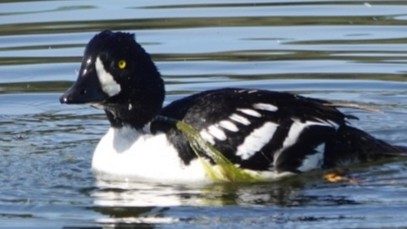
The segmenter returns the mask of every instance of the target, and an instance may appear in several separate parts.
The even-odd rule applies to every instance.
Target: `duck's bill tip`
[[[103,102],[106,98],[106,95],[101,92],[77,88],[74,84],[74,86],[70,88],[61,96],[60,96],[59,100],[61,104],[95,104]]]

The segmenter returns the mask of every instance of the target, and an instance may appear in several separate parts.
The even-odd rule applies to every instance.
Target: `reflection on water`
[[[396,210],[406,204],[405,200],[396,204],[392,201],[401,200],[393,195],[401,194],[393,186],[407,177],[398,177],[399,165],[389,163],[387,168],[378,168],[368,171],[360,170],[352,175],[354,182],[350,183],[330,184],[321,179],[322,173],[318,172],[273,183],[245,184],[209,184],[205,185],[195,184],[173,185],[140,183],[128,181],[97,181],[98,188],[91,193],[94,198],[94,205],[93,210],[105,216],[98,218],[99,222],[110,224],[134,223],[141,224],[146,223],[156,225],[192,222],[198,225],[206,225],[210,227],[217,225],[222,221],[231,226],[237,225],[241,227],[261,222],[276,226],[281,224],[302,222],[308,226],[315,226],[323,222],[325,226],[335,226],[335,221],[340,220],[346,224],[363,224],[368,220],[372,220],[370,225],[378,224],[378,220],[373,218],[383,213],[374,207],[362,207],[373,201],[376,203],[380,199],[389,201],[386,210]],[[374,211],[366,216],[363,210]],[[350,210],[352,214],[345,214]]]
[[[98,189],[91,194],[95,201],[93,209],[109,217],[100,219],[101,222],[112,223],[134,222],[137,223],[171,223],[171,222],[188,220],[188,214],[191,219],[196,218],[196,214],[192,212],[185,214],[173,214],[182,209],[182,211],[194,211],[198,206],[212,208],[216,208],[222,206],[255,206],[259,207],[268,205],[271,206],[275,205],[290,206],[301,205],[300,198],[296,198],[300,192],[300,184],[289,183],[279,184],[226,184],[194,184],[174,185],[143,183],[127,181],[105,181],[99,180],[96,182]]]
[[[95,198],[95,205],[102,207],[134,207],[153,206],[161,207],[180,206],[184,205],[191,206],[209,206],[238,205],[275,204],[288,205],[287,201],[294,188],[293,184],[286,182],[278,183],[271,185],[266,183],[254,184],[165,184],[143,183],[131,181],[107,181],[97,180],[96,185],[99,189],[92,194]],[[295,185],[299,186],[299,183]]]
[[[255,227],[322,228],[362,228],[405,227],[407,219],[405,214],[407,178],[406,161],[399,159],[374,165],[351,168],[350,175],[358,182],[333,184],[321,180],[322,173],[310,174],[275,183],[245,184],[194,184],[174,185],[98,179],[90,171],[91,154],[98,140],[107,129],[108,124],[102,111],[84,106],[60,106],[58,97],[75,79],[85,44],[97,32],[104,29],[135,31],[137,40],[151,53],[165,79],[167,92],[166,103],[195,92],[221,87],[243,87],[294,92],[313,97],[358,103],[381,110],[384,113],[370,113],[354,110],[343,110],[361,119],[352,123],[379,137],[396,144],[407,144],[407,94],[406,89],[407,51],[407,1],[289,1],[267,0],[247,1],[243,0],[167,1],[137,1],[123,0],[118,4],[107,1],[2,1],[0,5],[0,227],[11,228],[31,226],[40,228],[70,226],[80,226],[207,227],[251,228]]]

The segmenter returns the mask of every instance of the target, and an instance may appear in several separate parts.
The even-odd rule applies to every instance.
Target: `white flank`
[[[210,134],[219,140],[223,141],[227,139],[227,137],[223,131],[216,125],[218,124],[215,124],[210,126],[206,129],[208,129],[208,133]]]
[[[117,95],[121,90],[121,86],[116,82],[111,74],[106,71],[104,67],[102,62],[99,57],[98,57],[95,64],[97,75],[103,91],[108,95],[111,96]]]
[[[241,108],[237,109],[237,110],[245,114],[255,117],[261,117],[261,114],[258,112],[254,110],[250,109],[242,108]]]
[[[237,126],[232,122],[227,120],[223,120],[219,122],[219,126],[220,126],[225,129],[233,132],[237,132],[239,130]]]
[[[275,106],[271,104],[263,103],[257,103],[252,106],[256,109],[263,110],[267,111],[274,112],[278,110],[278,107]]]
[[[111,128],[101,140],[97,146],[93,155],[92,168],[97,174],[108,175],[122,179],[132,179],[152,181],[173,182],[196,182],[209,181],[200,161],[194,160],[187,166],[183,163],[174,147],[168,141],[165,134],[160,134],[154,135],[146,133],[127,127],[120,128]]]
[[[211,144],[214,145],[215,143],[214,137],[208,133],[206,129],[204,129],[200,131],[200,134],[203,139],[207,141]]]
[[[306,172],[321,167],[324,156],[325,148],[325,143],[321,143],[323,144],[318,145],[315,150],[317,151],[315,154],[307,155],[305,159],[303,161],[301,166],[297,168],[300,172]]]
[[[240,115],[236,114],[232,114],[229,118],[230,119],[244,125],[246,125],[246,126],[251,124],[251,122],[246,118]]]
[[[271,122],[266,122],[264,125],[252,131],[244,140],[242,144],[238,146],[236,154],[242,158],[244,160],[248,159],[261,149],[270,141],[274,134],[278,126],[278,124]]]

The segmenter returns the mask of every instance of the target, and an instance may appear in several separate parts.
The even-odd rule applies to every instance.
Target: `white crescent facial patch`
[[[95,63],[95,64],[97,75],[103,91],[108,95],[111,97],[118,94],[121,90],[121,86],[115,81],[113,76],[108,72],[106,71],[102,62],[98,56]]]

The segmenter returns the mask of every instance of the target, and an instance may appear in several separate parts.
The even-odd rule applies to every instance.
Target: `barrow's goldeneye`
[[[149,54],[135,41],[134,34],[121,32],[103,31],[92,38],[86,47],[82,63],[76,83],[61,96],[60,102],[67,104],[89,104],[103,108],[110,123],[110,128],[97,146],[93,156],[92,169],[97,172],[123,177],[162,181],[201,181],[210,180],[207,166],[219,166],[215,160],[204,152],[197,153],[191,141],[174,123],[166,120],[179,120],[196,130],[200,138],[219,152],[229,162],[238,169],[267,180],[321,168],[329,168],[351,162],[368,161],[391,155],[405,154],[405,148],[388,144],[360,130],[348,125],[347,120],[353,117],[339,112],[334,104],[327,101],[281,92],[235,88],[225,88],[201,92],[173,102],[166,107],[162,107],[165,95],[164,83]]]

